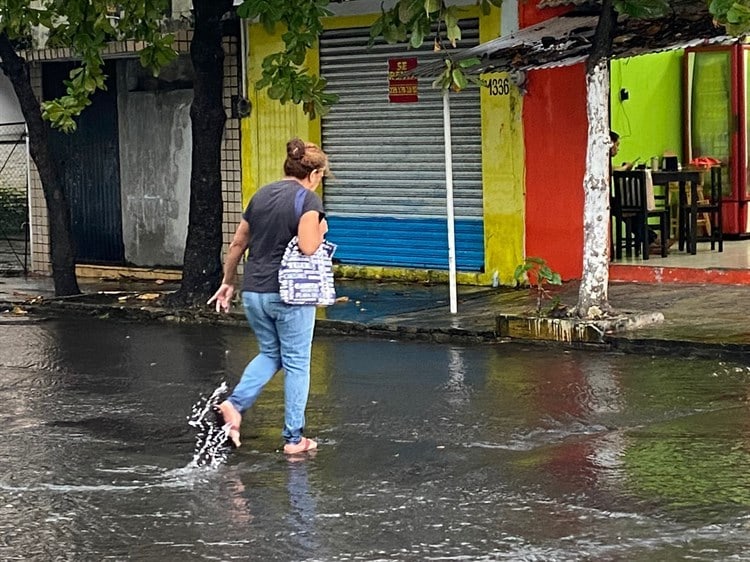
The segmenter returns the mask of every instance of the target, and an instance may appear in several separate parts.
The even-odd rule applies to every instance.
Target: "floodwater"
[[[186,421],[195,402],[225,381],[233,385],[256,344],[247,330],[201,326],[145,325],[87,319],[2,322],[0,332],[0,560],[244,560],[271,561],[440,560],[750,560],[750,365],[687,358],[634,356],[503,345],[456,346],[371,340],[316,339],[307,435],[320,440],[320,451],[293,463],[281,454],[282,386],[277,376],[243,422],[243,445],[219,468],[190,468],[196,434]]]

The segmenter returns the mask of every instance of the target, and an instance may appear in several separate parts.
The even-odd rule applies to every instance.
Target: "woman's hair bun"
[[[295,160],[300,160],[304,157],[305,151],[305,144],[300,138],[294,138],[287,142],[287,154],[290,159]]]

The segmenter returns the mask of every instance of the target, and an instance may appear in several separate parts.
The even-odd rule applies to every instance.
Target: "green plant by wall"
[[[18,189],[0,186],[0,236],[12,236],[24,233],[24,226],[27,221],[28,211],[25,191]]]
[[[544,299],[551,299],[552,301],[550,308],[544,312],[548,313],[559,308],[559,300],[557,297],[553,298],[549,291],[546,289],[545,284],[554,285],[561,285],[562,283],[560,274],[552,270],[543,258],[530,256],[525,258],[524,262],[517,266],[514,273],[514,278],[517,286],[523,285],[534,286],[536,290],[537,301],[536,302],[536,311],[537,315],[542,315],[542,304]]]

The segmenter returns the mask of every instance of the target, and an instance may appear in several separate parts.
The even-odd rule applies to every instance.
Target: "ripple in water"
[[[208,398],[202,396],[192,408],[192,413],[188,418],[188,424],[198,430],[193,457],[188,467],[202,467],[217,468],[226,462],[230,450],[229,441],[230,424],[219,425],[216,414],[214,409],[223,399],[228,390],[226,382],[222,382]]]

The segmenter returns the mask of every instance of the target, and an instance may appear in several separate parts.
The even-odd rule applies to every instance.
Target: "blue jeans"
[[[278,293],[242,292],[242,298],[246,316],[258,342],[260,353],[246,366],[240,381],[227,399],[242,413],[253,405],[264,387],[279,369],[284,368],[285,421],[282,436],[287,443],[299,444],[304,431],[305,419],[304,415],[309,392],[311,350],[316,310],[316,306],[289,305],[282,302]]]

